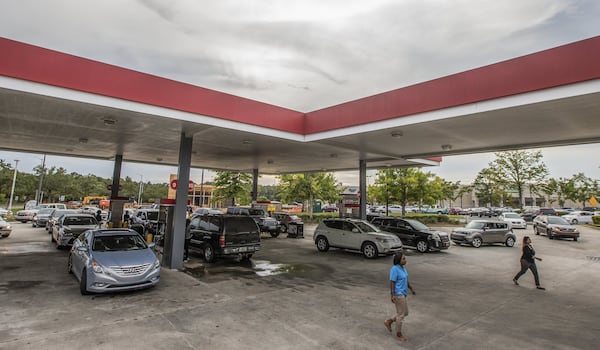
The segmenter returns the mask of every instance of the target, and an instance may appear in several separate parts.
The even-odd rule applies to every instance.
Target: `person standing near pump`
[[[390,286],[391,302],[395,304],[396,310],[396,315],[393,317],[384,321],[384,325],[389,332],[392,332],[392,324],[396,321],[396,338],[401,341],[406,342],[409,340],[405,337],[404,337],[401,330],[404,318],[408,315],[408,307],[407,300],[408,290],[410,290],[414,296],[416,293],[409,282],[408,273],[405,267],[406,261],[406,256],[401,252],[394,254],[393,265],[390,270]]]
[[[520,259],[521,269],[518,273],[514,276],[513,281],[515,285],[519,285],[518,280],[522,275],[526,273],[529,268],[533,272],[536,288],[542,290],[546,289],[540,285],[539,277],[535,260],[542,261],[542,259],[535,256],[536,254],[534,248],[532,247],[531,240],[529,236],[523,236],[523,242],[522,255]]]

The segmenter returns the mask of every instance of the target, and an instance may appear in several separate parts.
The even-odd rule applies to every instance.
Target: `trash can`
[[[304,238],[303,232],[303,228],[304,224],[302,223],[291,222],[288,224],[287,237],[290,238]]]

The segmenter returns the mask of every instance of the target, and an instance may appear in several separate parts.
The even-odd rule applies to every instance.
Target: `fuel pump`
[[[171,266],[173,243],[173,233],[174,227],[173,223],[175,206],[175,199],[161,199],[159,208],[158,229],[157,235],[155,238],[155,242],[163,248],[162,264],[165,266]]]

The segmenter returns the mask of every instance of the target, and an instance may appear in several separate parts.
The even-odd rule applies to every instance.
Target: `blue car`
[[[136,231],[129,229],[86,230],[74,241],[69,254],[67,271],[73,273],[80,283],[80,291],[82,295],[93,293],[113,292],[140,289],[152,287],[158,284],[160,280],[160,264],[154,252],[150,249],[154,244],[147,244]]]

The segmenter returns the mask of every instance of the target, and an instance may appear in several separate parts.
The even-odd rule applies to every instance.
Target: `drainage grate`
[[[586,259],[591,261],[594,262],[600,262],[600,257],[596,256],[586,256]]]

